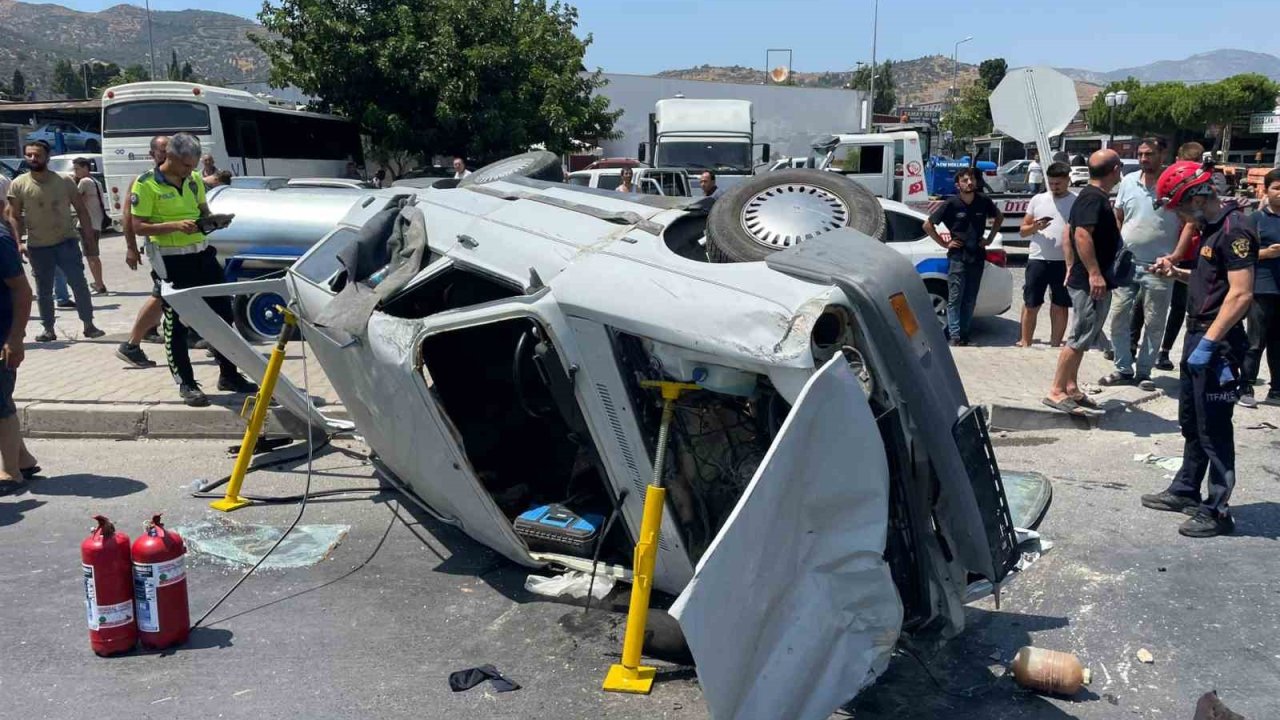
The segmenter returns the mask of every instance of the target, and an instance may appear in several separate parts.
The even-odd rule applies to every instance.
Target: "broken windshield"
[[[729,141],[674,141],[664,140],[659,143],[658,157],[654,165],[690,168],[699,170],[732,171],[748,172],[751,166],[751,145],[745,142]]]

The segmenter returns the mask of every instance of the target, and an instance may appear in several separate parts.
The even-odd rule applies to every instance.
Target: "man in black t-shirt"
[[[1064,248],[1069,269],[1066,285],[1072,303],[1073,317],[1067,340],[1061,352],[1051,388],[1043,403],[1048,406],[1075,415],[1101,414],[1101,409],[1078,388],[1078,371],[1085,352],[1099,337],[1108,314],[1111,290],[1115,287],[1111,269],[1121,245],[1121,237],[1109,195],[1121,178],[1121,163],[1118,155],[1112,150],[1099,150],[1089,160],[1090,182],[1077,196],[1068,221],[1068,241]]]
[[[1166,491],[1140,497],[1144,507],[1192,515],[1178,528],[1181,535],[1200,538],[1232,533],[1235,528],[1228,504],[1235,482],[1235,454],[1232,419],[1239,392],[1243,358],[1249,343],[1241,322],[1252,304],[1260,238],[1234,201],[1221,202],[1214,187],[1212,163],[1183,162],[1167,167],[1157,183],[1157,201],[1175,210],[1184,221],[1197,224],[1203,238],[1192,270],[1175,267],[1167,256],[1156,263],[1155,271],[1188,284],[1187,322],[1180,376],[1179,422],[1184,440],[1183,465]],[[1202,501],[1201,489],[1207,473],[1209,488]]]
[[[943,205],[933,212],[924,224],[924,229],[935,242],[948,250],[948,331],[951,345],[968,345],[970,327],[985,265],[985,249],[995,238],[1003,221],[1003,216],[992,200],[976,190],[976,170],[965,168],[956,172],[955,181],[959,194],[948,199]],[[936,229],[941,222],[950,233],[950,240],[945,240]],[[990,221],[991,227],[988,233],[987,225]]]

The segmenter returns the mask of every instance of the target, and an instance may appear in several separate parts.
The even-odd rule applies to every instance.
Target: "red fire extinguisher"
[[[138,630],[135,622],[133,596],[131,585],[129,539],[126,534],[116,531],[110,520],[104,516],[98,515],[93,518],[99,524],[81,544],[82,565],[87,618],[91,647],[99,656],[109,656],[133,650],[138,638]]]
[[[160,514],[156,514],[132,546],[134,596],[141,644],[150,649],[165,648],[186,642],[190,629],[186,577],[184,564],[186,549],[180,535],[163,527]]]

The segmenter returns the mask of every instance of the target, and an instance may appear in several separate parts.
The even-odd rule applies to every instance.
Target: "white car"
[[[633,183],[639,194],[684,197],[692,196],[690,180],[686,171],[679,168],[656,168],[638,167],[633,169]],[[573,172],[568,175],[568,184],[605,190],[616,190],[621,183],[622,168],[601,168]]]
[[[886,230],[884,242],[910,259],[924,283],[939,322],[945,327],[948,297],[946,250],[933,241],[924,231],[923,224],[928,216],[899,202],[879,199],[886,216]],[[994,317],[1002,314],[1011,307],[1013,278],[1006,266],[1008,260],[1001,234],[987,249],[987,260],[974,313],[975,317]],[[939,230],[945,239],[949,234],[942,225]]]

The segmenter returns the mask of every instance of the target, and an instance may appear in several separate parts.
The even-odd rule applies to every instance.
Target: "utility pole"
[[[868,130],[873,130],[874,126],[875,80],[877,69],[877,62],[876,58],[878,27],[878,0],[874,0],[873,19],[873,43],[871,57],[871,75],[869,85],[869,116],[870,120]]]
[[[949,108],[954,108],[958,65],[958,45],[971,41],[974,36],[968,36],[955,43],[953,50],[953,74],[949,96]]]
[[[146,0],[147,26],[148,31],[150,63],[150,74],[153,81],[156,79],[155,53],[152,25],[151,12],[149,4],[149,0]]]

